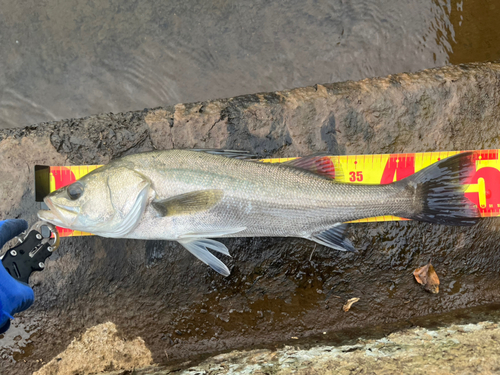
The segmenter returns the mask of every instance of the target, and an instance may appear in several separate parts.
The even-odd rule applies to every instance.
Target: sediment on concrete
[[[275,238],[223,239],[233,257],[225,260],[232,272],[229,278],[221,278],[174,242],[103,239],[95,237],[65,239],[47,264],[46,270],[32,277],[37,300],[33,307],[18,317],[10,335],[17,335],[0,349],[2,373],[26,373],[36,370],[67,348],[71,341],[96,325],[112,321],[123,339],[141,338],[152,355],[153,363],[181,361],[201,355],[289,342],[293,336],[303,340],[364,328],[397,323],[418,317],[500,302],[498,220],[488,218],[472,228],[448,227],[411,222],[352,225],[348,233],[358,252],[344,253],[318,246],[306,240]],[[362,154],[500,148],[500,63],[489,63],[447,67],[356,82],[345,82],[189,104],[118,114],[107,114],[36,125],[21,129],[0,130],[0,218],[21,217],[34,223],[38,206],[34,204],[33,165],[101,164],[119,156],[156,149],[183,148],[214,148],[245,149],[266,157],[301,156],[323,151],[333,154]],[[428,294],[413,280],[412,270],[432,261],[441,281],[440,294]],[[347,314],[342,309],[343,303],[353,297],[361,298]]]

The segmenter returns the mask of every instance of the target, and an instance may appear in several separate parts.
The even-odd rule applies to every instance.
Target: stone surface
[[[395,324],[423,316],[500,302],[500,279],[499,225],[495,219],[486,219],[473,228],[456,228],[409,222],[352,225],[348,233],[358,251],[348,254],[316,246],[308,240],[269,238],[223,239],[233,257],[225,260],[232,272],[229,278],[220,277],[175,243],[163,241],[116,240],[93,237],[64,239],[59,250],[49,260],[45,271],[34,276],[32,280],[37,299],[33,307],[18,317],[0,350],[0,373],[23,374],[39,369],[41,361],[48,362],[88,329],[102,323],[113,322],[122,338],[142,338],[156,363],[182,361],[211,353],[283,343],[323,337],[323,331],[331,339],[343,332]],[[248,150],[263,156],[300,156],[322,151],[334,154],[381,153],[500,148],[500,64],[491,63],[448,67],[361,81],[320,85],[281,92],[246,95],[241,97],[119,114],[106,114],[80,119],[73,119],[19,129],[0,131],[1,179],[1,218],[21,217],[34,222],[38,206],[34,204],[32,178],[34,164],[101,164],[119,156],[153,149],[219,147]],[[441,285],[439,295],[427,294],[413,279],[412,270],[431,261],[439,275]],[[342,310],[344,302],[354,297],[361,298],[347,313]]]
[[[88,374],[106,371],[119,370],[132,370],[137,367],[144,367],[150,365],[152,361],[151,353],[146,347],[143,340],[139,338],[127,341],[120,339],[117,335],[117,329],[113,323],[109,322],[91,328],[84,333],[81,338],[73,340],[65,351],[59,354],[53,359],[39,370],[34,373],[34,375],[61,375]]]

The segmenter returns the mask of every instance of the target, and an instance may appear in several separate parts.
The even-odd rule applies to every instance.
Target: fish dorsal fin
[[[311,155],[284,162],[283,165],[289,166],[300,169],[306,170],[324,177],[338,181],[344,181],[344,175],[342,167],[340,163],[332,160],[329,156],[323,155]]]
[[[313,234],[307,238],[318,243],[328,247],[342,251],[355,251],[355,250],[350,240],[345,237],[345,231],[347,227],[347,224],[339,223],[331,228],[325,231]]]
[[[178,241],[184,247],[192,254],[204,263],[211,267],[215,271],[224,276],[229,276],[230,272],[226,265],[211,253],[207,250],[210,249],[217,251],[226,255],[230,255],[229,254],[227,247],[223,244],[217,241],[209,239],[193,239],[182,239]]]
[[[258,158],[258,156],[254,154],[252,154],[248,151],[242,150],[236,150],[216,149],[191,149],[191,151],[202,152],[204,152],[210,154],[222,156],[230,158],[241,159],[254,159]]]
[[[164,217],[166,216],[185,215],[208,210],[220,202],[223,196],[223,191],[218,189],[212,189],[210,190],[205,190],[195,191],[160,200],[156,200],[152,202],[152,207],[157,211],[159,215]]]

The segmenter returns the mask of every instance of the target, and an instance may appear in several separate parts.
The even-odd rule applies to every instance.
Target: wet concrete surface
[[[400,373],[421,373],[423,367],[431,373],[491,373],[498,369],[499,358],[498,353],[498,324],[500,320],[500,305],[487,305],[473,308],[454,310],[448,313],[428,315],[393,323],[334,332],[323,332],[323,335],[307,338],[294,337],[288,342],[249,349],[225,351],[192,357],[188,360],[168,361],[167,365],[159,365],[126,367],[125,361],[109,360],[109,356],[101,355],[97,360],[101,366],[107,363],[107,370],[98,373],[113,375],[149,375],[186,374],[194,375],[217,374],[288,374],[292,373],[315,374],[329,374]],[[119,338],[107,329],[109,323],[94,327],[85,333],[80,340],[76,340],[62,353],[58,354],[54,360],[40,369],[41,374],[72,374],[76,371],[84,372],[88,365],[74,361],[69,367],[67,361],[86,352],[88,356],[103,350],[103,344],[86,345],[75,353],[74,347],[90,334],[98,333],[114,343],[106,348],[107,352],[116,353],[115,357],[121,357]],[[144,354],[140,356],[128,356],[127,361],[146,361],[151,358]]]
[[[284,344],[297,338],[305,341],[321,337],[333,338],[417,318],[500,302],[500,253],[498,249],[500,223],[495,219],[485,219],[473,228],[448,227],[412,222],[401,222],[351,225],[349,235],[358,252],[343,253],[300,239],[264,238],[223,239],[233,257],[224,259],[231,271],[231,277],[223,278],[195,259],[178,244],[165,241],[118,240],[93,237],[64,239],[59,250],[50,258],[45,271],[32,277],[37,299],[33,307],[18,317],[13,329],[25,330],[29,335],[19,346],[0,348],[2,372],[23,374],[37,369],[67,347],[71,340],[93,326],[112,321],[124,338],[142,337],[155,363],[182,361],[211,353]],[[37,211],[33,190],[33,163],[101,164],[122,155],[154,149],[216,147],[246,149],[264,156],[301,156],[320,151],[344,154],[378,153],[500,148],[500,105],[500,64],[490,63],[458,66],[360,81],[314,86],[282,92],[269,93],[120,114],[107,114],[81,119],[74,119],[0,132],[1,173],[4,179],[1,195],[9,198],[2,202],[0,218],[21,217],[33,222]],[[414,280],[412,271],[431,261],[441,281],[440,294],[427,294]],[[361,299],[347,313],[342,310],[342,305],[353,296]],[[16,179],[9,179],[10,173],[16,173]]]
[[[170,374],[191,375],[253,374],[258,375],[270,374],[283,375],[293,374],[307,375],[394,374],[398,373],[411,374],[420,374],[424,371],[431,374],[471,374],[475,373],[488,374],[497,373],[500,366],[498,332],[498,324],[489,321],[476,324],[454,325],[434,330],[423,329],[419,327],[389,334],[385,337],[375,340],[360,339],[353,344],[340,346],[320,345],[306,349],[290,345],[272,350],[259,349],[250,351],[235,351],[218,355],[210,358],[196,366],[181,370],[173,368],[165,371],[154,367],[135,374],[162,375]]]

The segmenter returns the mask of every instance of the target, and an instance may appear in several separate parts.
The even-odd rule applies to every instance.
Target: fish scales
[[[411,207],[411,198],[403,189],[390,185],[357,186],[335,182],[312,173],[284,165],[253,162],[202,153],[179,151],[153,153],[150,158],[131,156],[127,160],[134,168],[153,182],[153,188],[159,196],[165,198],[193,191],[208,189],[220,189],[224,191],[224,198],[219,204],[208,211],[193,215],[170,218],[158,218],[153,211],[142,220],[138,228],[127,237],[133,238],[154,239],[164,235],[167,227],[179,228],[173,239],[187,229],[191,231],[195,228],[204,232],[236,226],[245,226],[247,230],[222,237],[263,236],[303,236],[314,231],[322,231],[331,227],[336,223],[374,216],[395,214]]]

